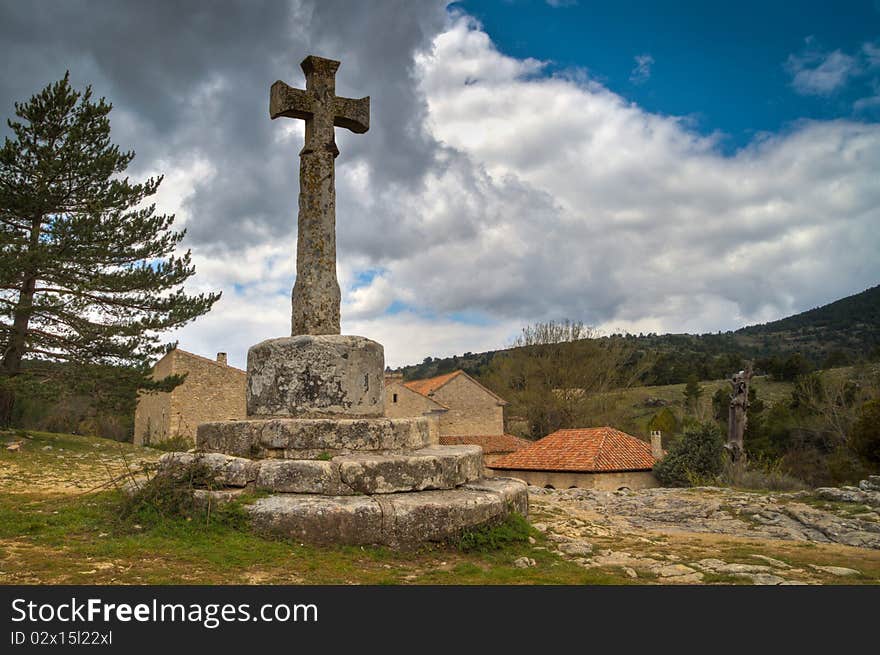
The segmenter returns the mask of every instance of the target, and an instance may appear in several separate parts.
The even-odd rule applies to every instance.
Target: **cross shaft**
[[[301,152],[296,278],[292,294],[292,334],[340,334],[340,293],[336,272],[335,198],[335,158],[339,153],[335,140],[334,127],[342,127],[357,133],[365,133],[369,128],[369,97],[354,99],[335,96],[335,74],[340,62],[310,55],[300,64],[306,76],[306,90],[296,89],[279,80],[272,85],[270,92],[270,118],[282,117],[297,118],[305,121],[305,143]]]

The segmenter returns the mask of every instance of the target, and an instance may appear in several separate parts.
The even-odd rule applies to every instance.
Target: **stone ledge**
[[[316,544],[328,544],[410,546],[429,541],[443,541],[454,537],[465,529],[502,520],[512,511],[524,513],[527,507],[527,487],[521,482],[510,479],[495,479],[489,484],[443,491],[426,491],[369,496],[328,496],[301,494],[277,494],[259,499],[245,507],[254,528],[264,533]]]
[[[450,489],[480,478],[482,474],[482,449],[478,446],[433,446],[398,455],[356,454],[334,458],[333,463],[338,465],[341,480],[355,492],[373,494],[436,489]]]
[[[241,457],[258,458],[310,459],[326,454],[333,456],[350,454],[362,451],[404,451],[422,448],[431,445],[428,418],[413,418],[331,419],[294,419],[276,418],[204,423],[198,426],[195,449],[202,452],[213,452]]]
[[[479,479],[482,471],[482,450],[477,446],[464,445],[460,446],[437,446],[410,451],[405,454],[362,453],[335,457],[331,461],[276,459],[254,460],[215,453],[169,453],[160,457],[160,465],[164,468],[200,463],[215,472],[215,481],[223,486],[244,487],[251,484],[258,489],[276,492],[333,495],[380,494],[437,489],[450,489]]]

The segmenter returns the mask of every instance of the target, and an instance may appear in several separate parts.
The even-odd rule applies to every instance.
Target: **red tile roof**
[[[481,446],[485,454],[511,453],[534,444],[534,442],[507,434],[500,435],[490,435],[440,436],[440,443],[443,445],[463,445],[468,444]]]
[[[426,396],[432,393],[454,378],[463,373],[460,369],[451,373],[441,375],[431,378],[404,382],[404,386],[422,395]]]
[[[559,430],[533,443],[529,446],[501,458],[491,466],[495,469],[582,472],[634,471],[651,469],[656,461],[651,452],[650,444],[637,438],[610,427]]]
[[[424,396],[430,396],[436,391],[450,381],[459,376],[463,376],[469,380],[475,385],[499,401],[499,403],[506,405],[507,401],[502,398],[495,393],[478,382],[462,370],[457,370],[450,373],[437,376],[425,379],[408,381],[403,383],[406,387]]]

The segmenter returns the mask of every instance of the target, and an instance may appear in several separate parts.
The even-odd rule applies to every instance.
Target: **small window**
[[[395,403],[397,403],[398,399],[398,395],[395,393],[394,392],[392,402]]]

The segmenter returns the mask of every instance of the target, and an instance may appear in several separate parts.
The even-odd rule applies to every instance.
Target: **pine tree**
[[[18,121],[7,121],[14,138],[6,138],[0,153],[0,366],[0,382],[9,392],[15,379],[41,377],[48,380],[63,370],[68,379],[97,379],[111,369],[135,373],[137,387],[147,386],[147,361],[164,350],[159,333],[183,325],[209,311],[219,294],[186,295],[181,286],[195,272],[190,253],[175,254],[185,231],[172,231],[173,215],[155,214],[155,205],[142,202],[155,194],[163,177],[151,178],[137,185],[123,175],[135,155],[111,143],[109,115],[112,106],[103,99],[92,101],[91,86],[79,93],[70,86],[69,73],[25,102],[14,104]]]

